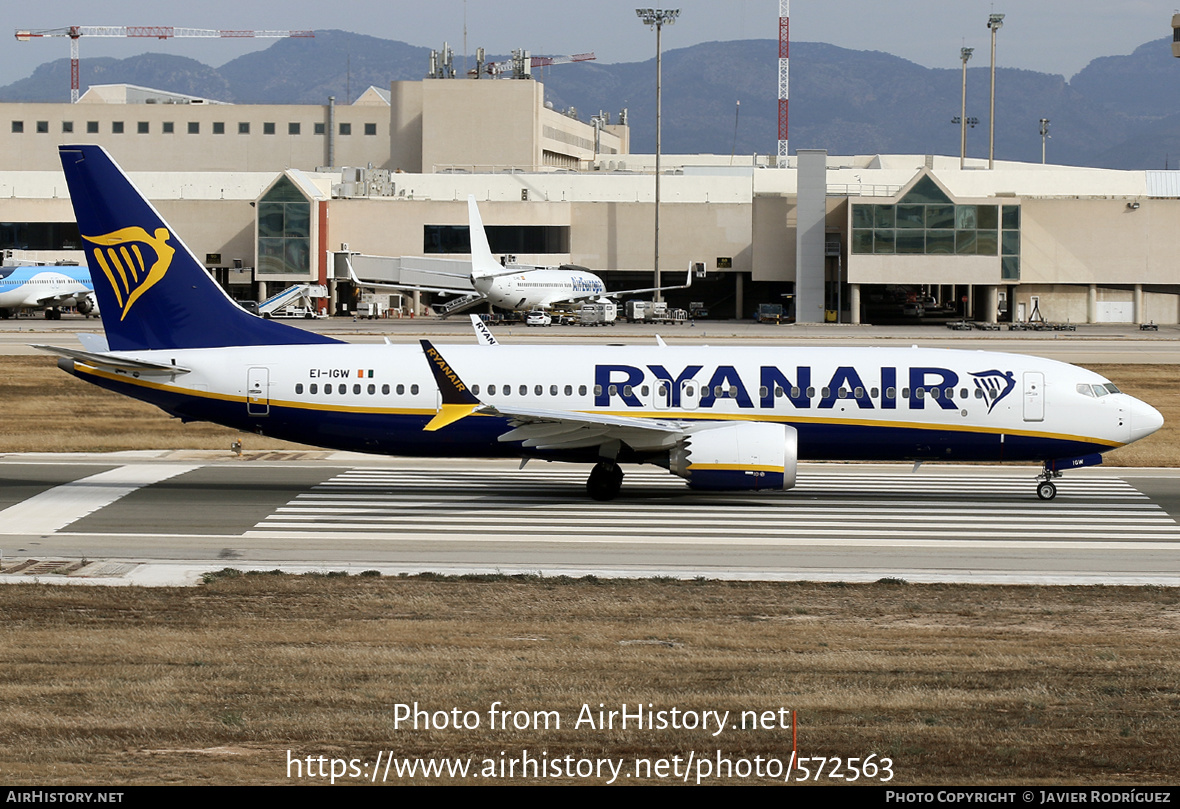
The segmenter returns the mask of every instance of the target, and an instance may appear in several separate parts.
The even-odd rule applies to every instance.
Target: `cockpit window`
[[[1077,391],[1077,392],[1086,396],[1093,398],[1095,394],[1090,384],[1080,383],[1075,386]]]
[[[1110,392],[1102,385],[1096,384],[1092,386],[1095,396],[1101,397],[1106,395]]]
[[[1115,385],[1111,383],[1105,383],[1104,387],[1109,393],[1116,394],[1120,393],[1119,389]]]

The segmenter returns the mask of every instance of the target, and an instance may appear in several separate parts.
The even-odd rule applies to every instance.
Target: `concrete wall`
[[[1173,284],[1177,282],[1176,263],[1180,250],[1180,199],[1146,199],[1129,201],[1139,208],[1129,208],[1127,199],[1026,199],[1023,204],[1021,259],[1021,283]]]
[[[0,103],[0,170],[58,170],[57,145],[69,143],[92,143],[103,145],[127,171],[280,171],[290,167],[308,170],[327,164],[327,106],[305,105],[101,104]],[[380,106],[336,106],[337,135],[335,153],[337,166],[360,166],[389,167],[390,155],[389,110]],[[351,135],[339,135],[341,124],[351,128]],[[289,134],[290,124],[298,124],[300,134]],[[325,134],[315,134],[315,124],[324,124]],[[164,133],[164,123],[171,122],[174,132]],[[221,123],[224,134],[214,134],[215,124]],[[196,124],[199,133],[189,134],[189,124]],[[23,125],[23,132],[14,132],[14,121]],[[275,134],[266,134],[267,123],[273,125]],[[249,133],[238,132],[241,124],[248,125]],[[122,123],[123,133],[114,132],[116,123]],[[369,123],[374,134],[366,135],[365,125]],[[63,132],[66,124],[72,125],[73,132]],[[97,132],[88,132],[89,124],[97,126]],[[148,131],[140,134],[139,125],[145,124]]]

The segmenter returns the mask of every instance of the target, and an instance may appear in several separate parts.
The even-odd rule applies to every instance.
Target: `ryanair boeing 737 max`
[[[795,348],[736,346],[503,346],[487,340],[464,346],[353,345],[251,315],[225,296],[189,250],[101,147],[61,146],[61,157],[102,314],[107,344],[84,343],[83,349],[52,348],[62,369],[89,382],[154,404],[174,416],[337,449],[396,455],[470,457],[509,456],[591,464],[588,492],[598,500],[615,497],[623,481],[619,462],[660,465],[698,489],[780,490],[792,487],[799,459],[864,460],[1034,461],[1044,463],[1036,493],[1049,500],[1061,470],[1101,462],[1101,453],[1145,437],[1162,426],[1160,413],[1089,370],[1050,360],[989,352],[908,348]]]

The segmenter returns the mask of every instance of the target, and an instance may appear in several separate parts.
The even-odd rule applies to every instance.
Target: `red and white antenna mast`
[[[71,49],[71,103],[77,103],[79,95],[79,40],[82,36],[99,37],[130,37],[164,39],[183,37],[216,38],[269,38],[314,37],[314,33],[308,30],[266,31],[215,29],[177,28],[169,26],[70,26],[62,28],[31,30],[17,30],[15,34],[17,41],[29,41],[34,38],[57,37],[69,37]]]
[[[788,106],[789,72],[789,0],[779,0],[779,47],[778,72],[778,166],[786,168],[788,155]]]

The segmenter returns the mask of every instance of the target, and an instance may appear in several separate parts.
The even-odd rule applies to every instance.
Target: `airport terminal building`
[[[339,309],[353,294],[331,254],[341,251],[374,256],[467,260],[467,195],[475,195],[495,251],[526,265],[578,264],[600,274],[612,289],[650,286],[654,261],[654,156],[631,154],[626,116],[599,114],[589,123],[546,106],[542,83],[530,80],[428,80],[371,88],[350,105],[232,105],[123,85],[91,88],[78,104],[0,103],[0,247],[13,257],[51,261],[82,256],[55,148],[61,143],[95,142],[107,148],[214,274],[239,298],[258,299],[291,283],[312,281],[329,285]],[[675,306],[699,304],[714,317],[747,317],[760,302],[796,306],[800,321],[885,322],[914,315],[914,298],[946,314],[980,320],[1180,323],[1180,284],[1171,270],[1180,242],[1180,172],[1111,170],[977,161],[930,155],[829,156],[811,152],[779,169],[771,156],[662,155],[659,264],[664,284],[682,284],[690,264],[703,264],[690,289],[668,293]]]

